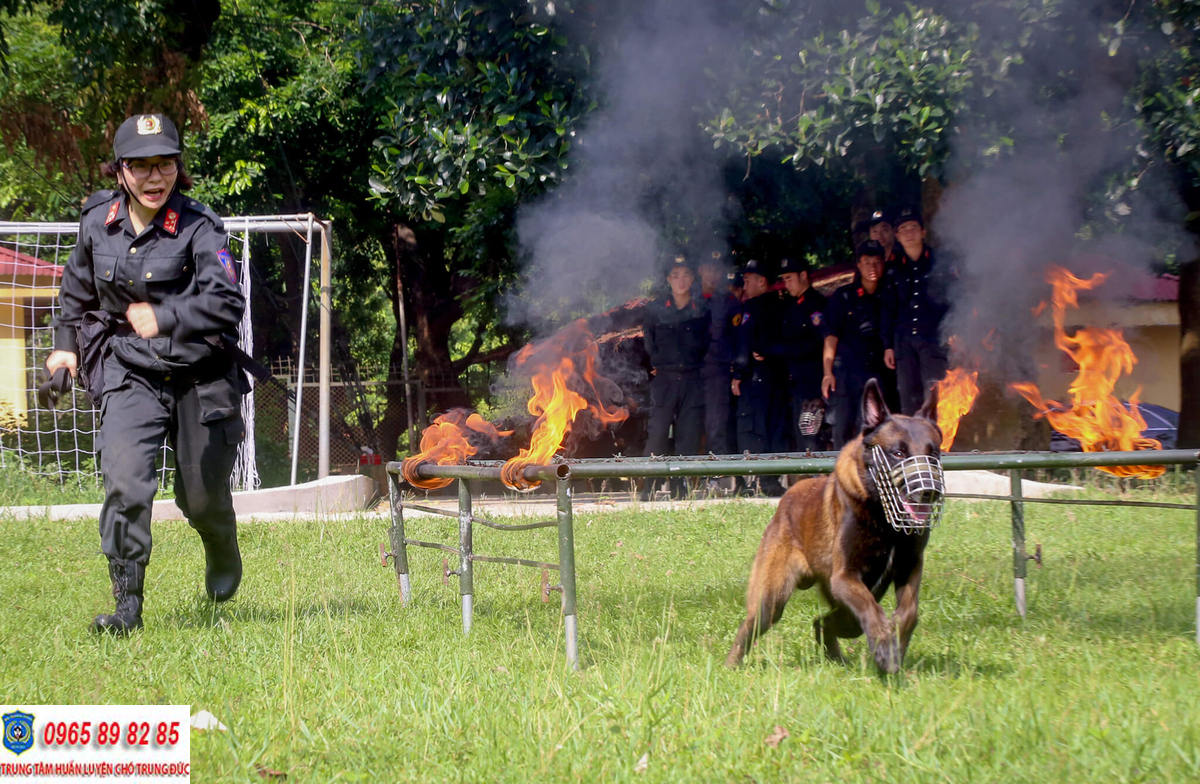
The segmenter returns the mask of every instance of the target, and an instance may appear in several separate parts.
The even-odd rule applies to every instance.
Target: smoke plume
[[[958,361],[978,361],[985,376],[999,382],[1034,377],[1032,360],[1039,331],[1030,310],[1049,295],[1044,270],[1053,262],[1085,276],[1097,271],[1115,273],[1097,294],[1114,298],[1128,295],[1131,279],[1148,274],[1163,248],[1183,240],[1181,202],[1152,172],[1133,180],[1119,174],[1135,170],[1139,132],[1124,101],[1134,77],[1135,59],[1109,56],[1097,42],[1102,27],[1098,22],[1093,35],[1081,34],[1075,45],[1046,46],[1031,54],[1023,67],[1012,69],[1010,87],[996,94],[997,108],[988,114],[1010,120],[1014,152],[1000,155],[989,167],[974,171],[946,190],[931,228],[945,261],[954,263],[957,280],[952,283],[952,310],[943,326],[944,337],[953,336]],[[955,153],[957,161],[979,161],[982,147],[995,138],[995,129],[964,129]],[[1074,88],[1069,96],[1046,96],[1046,81],[1064,73],[1073,76]],[[1069,12],[1076,19],[1100,18],[1086,2]]]
[[[660,258],[688,247],[710,253],[720,232],[724,196],[720,160],[700,131],[695,111],[705,88],[705,66],[719,60],[730,39],[728,26],[720,24],[708,1],[652,0],[619,20],[617,28],[603,38],[612,44],[595,55],[600,105],[574,140],[574,158],[567,182],[519,213],[517,225],[524,270],[520,284],[505,302],[509,321],[533,327],[538,332],[602,311],[647,292],[647,287],[661,282]]]

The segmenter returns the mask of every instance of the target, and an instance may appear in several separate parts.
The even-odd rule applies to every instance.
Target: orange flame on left
[[[438,417],[422,434],[419,452],[403,461],[401,471],[406,481],[415,487],[431,490],[448,486],[454,480],[447,478],[424,479],[418,476],[416,470],[420,464],[429,462],[440,465],[453,465],[461,463],[478,452],[478,448],[467,439],[470,433],[478,433],[493,443],[504,437],[511,435],[513,431],[501,431],[478,415],[461,408],[452,410]]]
[[[941,449],[945,451],[950,449],[955,439],[961,418],[969,412],[979,392],[977,381],[979,373],[959,367],[950,370],[942,380],[937,383],[938,394],[937,421],[943,435]]]
[[[531,444],[501,466],[501,479],[508,487],[520,491],[531,490],[541,482],[525,480],[524,468],[549,464],[573,429],[587,429],[585,435],[596,437],[601,429],[624,422],[630,414],[627,408],[606,405],[605,400],[624,399],[620,388],[597,371],[599,344],[582,319],[565,327],[549,339],[525,346],[514,358],[515,366],[530,373],[534,392],[527,404],[527,411],[537,418],[532,429]],[[460,409],[439,417],[422,435],[421,452],[403,461],[402,474],[410,484],[426,489],[436,489],[450,485],[451,479],[420,479],[416,468],[422,463],[431,462],[441,465],[460,464],[477,452],[464,427],[488,437],[493,443],[513,431],[499,431],[476,414],[465,416],[465,410]]]

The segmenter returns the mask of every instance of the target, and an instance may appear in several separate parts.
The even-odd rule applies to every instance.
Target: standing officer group
[[[836,291],[831,300],[825,346],[822,391],[832,407],[833,445],[838,448],[858,434],[857,400],[868,378],[879,379],[891,404],[910,416],[919,409],[930,386],[944,377],[948,362],[948,348],[940,333],[948,308],[948,287],[953,271],[938,261],[927,243],[924,222],[918,210],[904,206],[893,216],[879,210],[867,222],[870,239],[858,247],[856,254],[856,275],[852,282]]]
[[[868,379],[878,378],[892,406],[910,415],[920,407],[928,387],[945,375],[948,351],[939,331],[948,308],[946,294],[951,272],[942,266],[926,243],[925,225],[918,211],[906,207],[893,215],[876,211],[866,223],[870,238],[856,249],[854,279],[827,299],[811,285],[807,263],[794,256],[779,259],[774,270],[781,286],[775,288],[767,265],[758,259],[748,259],[741,272],[741,291],[734,292],[716,255],[699,264],[701,286],[695,289],[691,264],[681,255],[668,263],[669,293],[647,305],[644,334],[653,374],[647,454],[669,454],[674,433],[674,454],[811,451],[842,447],[859,433],[859,400]],[[764,477],[761,489],[770,495],[783,492],[778,478]],[[672,492],[679,494],[683,483],[677,482]]]

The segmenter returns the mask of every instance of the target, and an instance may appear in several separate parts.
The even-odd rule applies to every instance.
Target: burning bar
[[[530,466],[523,470],[526,481],[541,481],[563,478],[620,478],[641,477],[766,475],[827,473],[833,470],[835,457],[813,457],[809,458],[781,458],[770,460],[749,460],[745,459],[633,461],[588,460],[554,465]],[[1022,452],[1016,453],[952,453],[942,456],[944,470],[960,470],[1107,467],[1135,465],[1159,466],[1200,463],[1200,450],[1175,449],[1146,452],[1134,451],[1095,453]],[[416,469],[421,478],[458,478],[492,480],[500,479],[501,466],[423,464]],[[388,472],[400,472],[401,463],[388,463]]]

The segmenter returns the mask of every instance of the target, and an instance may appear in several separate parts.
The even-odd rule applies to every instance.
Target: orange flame
[[[1045,400],[1036,386],[1030,382],[1009,384],[1038,410],[1036,417],[1045,416],[1056,430],[1079,441],[1084,452],[1123,451],[1161,448],[1161,442],[1141,436],[1147,425],[1137,408],[1141,387],[1129,398],[1129,411],[1113,394],[1114,386],[1121,375],[1130,373],[1138,360],[1119,329],[1083,328],[1068,336],[1064,327],[1066,309],[1078,307],[1077,291],[1093,289],[1103,283],[1108,276],[1098,273],[1084,281],[1061,267],[1050,265],[1046,278],[1053,288],[1051,301],[1055,343],[1080,369],[1069,389],[1071,405]],[[1151,478],[1161,476],[1166,470],[1161,466],[1124,466],[1099,469],[1118,476]]]
[[[453,480],[445,478],[421,479],[415,471],[420,464],[430,462],[440,465],[452,465],[461,463],[478,451],[478,447],[469,441],[471,431],[487,438],[493,444],[501,438],[511,435],[513,431],[501,431],[475,413],[468,413],[466,409],[459,408],[450,411],[438,417],[422,434],[419,453],[404,460],[402,466],[402,475],[412,486],[427,489],[438,489],[449,485]]]
[[[530,446],[505,463],[501,471],[501,479],[507,486],[520,491],[531,490],[541,483],[527,481],[523,475],[525,467],[548,464],[574,426],[580,412],[587,411],[599,428],[621,423],[628,417],[628,410],[620,407],[609,409],[604,404],[605,395],[597,388],[598,384],[607,387],[608,397],[615,397],[616,385],[596,372],[595,367],[598,356],[598,344],[583,320],[577,320],[543,343],[527,345],[516,357],[517,366],[530,365],[533,369],[532,381],[534,395],[527,404],[528,411],[538,418],[534,426]]]
[[[995,347],[996,330],[993,326],[985,337],[981,339],[982,346],[989,352],[994,351]]]
[[[538,418],[534,425],[529,448],[523,449],[501,467],[501,480],[512,489],[527,492],[541,483],[526,481],[523,475],[525,467],[549,464],[571,430],[587,427],[592,437],[598,435],[600,429],[623,422],[629,415],[627,408],[606,406],[605,401],[623,397],[618,386],[595,370],[600,347],[584,321],[578,320],[547,340],[526,346],[513,357],[516,367],[531,367],[534,393],[527,404],[527,410]],[[478,447],[471,442],[471,431],[494,442],[514,431],[500,431],[473,412],[467,417],[464,409],[456,409],[440,417],[422,433],[421,452],[403,461],[402,474],[411,485],[426,489],[436,489],[450,485],[451,479],[420,479],[416,471],[420,464],[430,462],[441,465],[458,464],[477,453]],[[579,415],[584,412],[590,415],[585,422]]]
[[[979,371],[968,371],[961,367],[950,370],[942,380],[937,383],[938,397],[937,413],[938,425],[943,435],[941,450],[949,450],[953,443],[962,417],[969,412],[979,393],[978,380]]]

